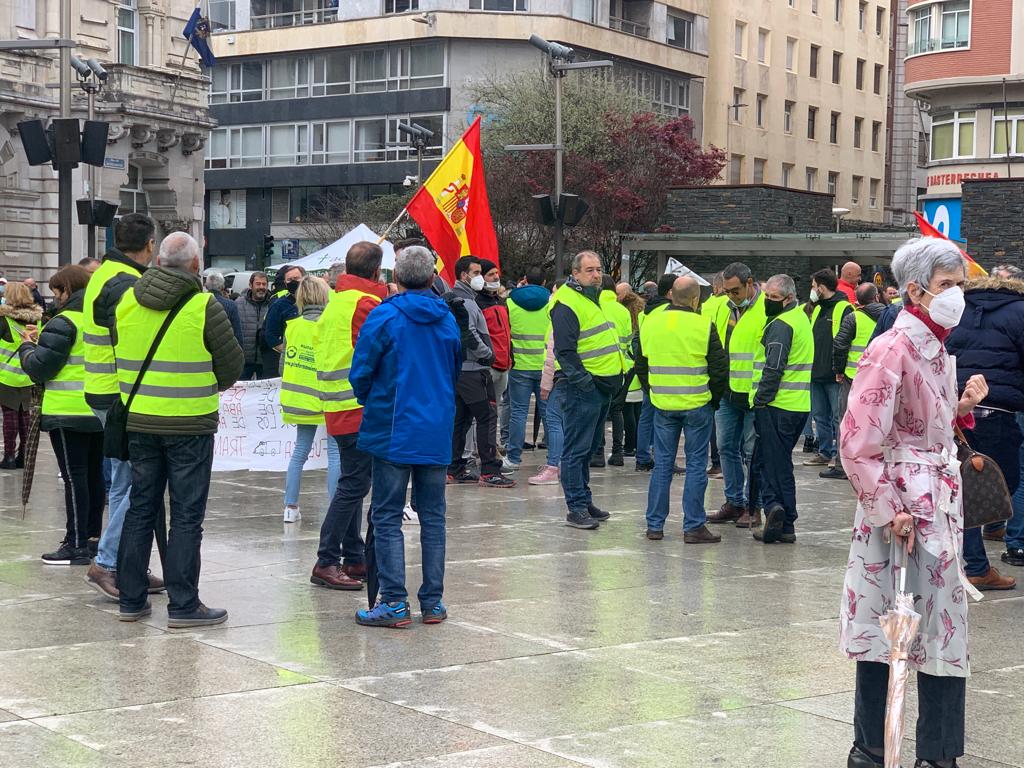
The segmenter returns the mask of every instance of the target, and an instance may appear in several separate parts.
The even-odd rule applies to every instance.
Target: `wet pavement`
[[[37,556],[57,544],[63,533],[62,491],[52,458],[44,448],[31,507],[21,520],[19,471],[0,475],[0,768],[88,768],[420,766],[438,768],[507,768],[751,766],[770,768],[844,766],[852,737],[853,667],[837,650],[838,610],[854,503],[847,483],[817,479],[817,468],[798,467],[800,518],[797,544],[764,546],[729,525],[719,545],[683,545],[679,506],[674,506],[663,542],[643,538],[647,475],[616,467],[594,471],[595,501],[613,515],[596,533],[565,528],[560,487],[528,487],[524,481],[544,455],[525,454],[520,486],[512,490],[449,487],[446,594],[451,620],[439,626],[392,630],[360,628],[351,619],[366,593],[331,592],[308,584],[325,503],[324,472],[306,473],[300,524],[281,523],[283,474],[237,472],[214,474],[203,543],[202,600],[231,612],[227,624],[199,631],[166,629],[166,596],[155,597],[151,618],[133,625],[116,620],[117,605],[104,601],[83,583],[84,567],[44,567]],[[1024,590],[987,597],[971,609],[972,655],[965,768],[1024,767],[1024,668],[1020,653]],[[405,528],[410,594],[419,586],[417,527]],[[708,509],[721,504],[722,481],[709,482]],[[904,763],[912,765],[913,743],[908,741]]]

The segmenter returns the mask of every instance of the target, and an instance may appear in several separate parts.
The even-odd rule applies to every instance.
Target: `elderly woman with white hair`
[[[853,746],[847,764],[851,768],[883,765],[884,734],[890,646],[877,620],[895,604],[898,549],[906,551],[906,591],[913,594],[922,619],[909,655],[909,666],[918,672],[919,712],[916,735],[917,767],[950,768],[964,752],[965,680],[969,673],[967,595],[978,596],[962,571],[963,519],[953,425],[972,426],[972,410],[987,395],[984,377],[972,376],[959,397],[954,362],[943,345],[964,310],[965,264],[959,249],[947,240],[924,238],[908,242],[895,253],[891,266],[905,304],[893,327],[878,338],[861,359],[842,426],[840,456],[859,499],[841,606],[841,649],[857,663]]]

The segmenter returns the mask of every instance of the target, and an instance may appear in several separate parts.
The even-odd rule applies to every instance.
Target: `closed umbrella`
[[[921,615],[914,610],[914,596],[906,592],[906,575],[907,553],[896,538],[894,560],[898,569],[900,589],[895,598],[893,608],[879,619],[880,627],[890,643],[890,665],[885,726],[885,768],[899,768],[904,728],[906,691],[909,669],[908,657],[921,620]]]
[[[32,388],[28,430],[25,445],[24,466],[22,492],[22,519],[24,519],[33,484],[40,434],[42,387],[35,384]],[[71,481],[65,477],[66,482]]]

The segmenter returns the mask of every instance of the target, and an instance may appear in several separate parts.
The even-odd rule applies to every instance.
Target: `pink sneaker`
[[[560,471],[558,467],[549,466],[545,465],[539,473],[529,478],[528,483],[531,485],[555,485],[559,483],[560,475]]]

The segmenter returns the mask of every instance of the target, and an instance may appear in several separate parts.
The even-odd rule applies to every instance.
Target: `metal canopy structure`
[[[851,233],[802,233],[714,234],[637,233],[624,235],[622,242],[623,273],[628,274],[627,269],[634,252],[653,251],[658,253],[658,272],[663,273],[668,258],[673,255],[683,262],[694,257],[707,257],[720,260],[722,265],[732,261],[753,260],[760,256],[810,258],[812,267],[820,268],[847,261],[853,261],[866,266],[888,265],[895,250],[913,236],[910,232],[855,232]]]

